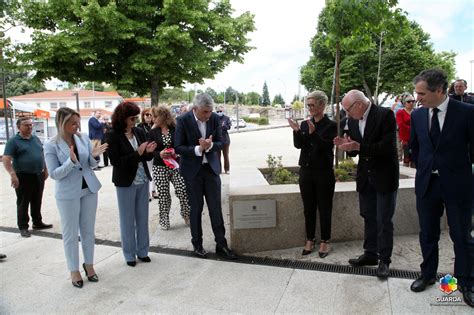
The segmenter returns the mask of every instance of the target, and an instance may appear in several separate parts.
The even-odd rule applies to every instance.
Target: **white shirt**
[[[436,107],[440,110],[439,111],[437,115],[439,122],[440,127],[440,131],[442,131],[443,126],[447,110],[449,101],[449,97],[446,96],[446,99],[439,105]],[[431,129],[431,122],[433,114],[433,108],[430,108],[429,111],[429,119],[428,121],[429,125],[429,129]]]
[[[206,123],[208,122],[203,122],[198,119],[193,110],[193,114],[194,116],[199,129],[202,137],[204,139],[206,139]],[[196,146],[195,147],[195,155],[197,156],[201,156],[203,155],[201,151],[200,150],[200,146],[198,145]],[[205,155],[203,157],[203,164],[208,163],[208,161]],[[205,152],[209,152],[212,148],[213,147],[213,143],[212,142],[210,148],[205,151]]]
[[[369,105],[364,113],[362,118],[359,121],[359,130],[362,137],[363,139],[364,135],[364,132],[367,120],[368,115],[371,107],[371,103],[369,103]]]

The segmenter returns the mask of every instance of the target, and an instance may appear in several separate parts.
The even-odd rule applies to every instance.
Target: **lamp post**
[[[9,139],[8,115],[8,106],[6,96],[6,89],[5,74],[5,70],[2,66],[2,71],[1,92],[3,97],[3,101],[4,107],[3,106],[4,112],[5,124],[6,140],[8,141]]]
[[[79,102],[79,92],[75,92],[71,95],[74,95],[76,98],[76,108],[78,113],[80,113]]]

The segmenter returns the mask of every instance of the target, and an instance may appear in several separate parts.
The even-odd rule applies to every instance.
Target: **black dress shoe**
[[[370,257],[364,254],[354,259],[349,259],[349,264],[355,267],[368,265],[369,266],[374,266],[378,264],[378,259],[374,257]]]
[[[232,260],[238,259],[237,258],[237,257],[233,251],[226,246],[216,246],[216,254],[225,259]]]
[[[136,261],[128,261],[126,262],[128,266],[133,267],[137,266],[136,265]]]
[[[3,259],[4,259],[8,256],[4,254],[0,254],[0,260]]]
[[[99,275],[95,274],[91,276],[89,276],[86,268],[86,267],[84,262],[83,265],[82,264],[84,270],[87,277],[90,282],[98,282],[99,280],[98,276]]]
[[[428,285],[433,285],[436,281],[436,279],[434,278],[427,280],[423,279],[423,277],[419,277],[412,283],[410,287],[411,291],[416,292],[421,292],[425,290]]]
[[[20,234],[21,236],[26,238],[31,236],[31,233],[27,230],[29,229],[22,229],[21,231],[20,229]]]
[[[80,281],[72,281],[72,285],[77,288],[82,288],[83,286],[83,280],[78,280]]]
[[[381,261],[380,260],[376,273],[377,277],[384,279],[388,278],[390,272],[389,268],[389,264],[385,262]]]
[[[40,224],[34,225],[32,226],[33,230],[38,230],[49,229],[53,227],[53,225],[51,224],[46,224],[41,222]]]
[[[146,257],[138,257],[138,258],[140,261],[148,263],[152,261],[151,260],[149,256],[144,256]]]
[[[474,287],[472,286],[462,286],[458,289],[462,292],[464,301],[469,306],[474,308]]]
[[[200,258],[207,258],[207,253],[202,246],[201,246],[194,248],[194,255]]]

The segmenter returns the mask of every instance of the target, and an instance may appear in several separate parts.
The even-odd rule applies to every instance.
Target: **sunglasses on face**
[[[404,102],[408,103],[413,103],[416,101],[414,100],[408,100]]]
[[[143,115],[147,117],[151,116],[151,114],[150,113],[146,113],[146,114]]]
[[[220,113],[223,111],[219,110],[215,112]]]

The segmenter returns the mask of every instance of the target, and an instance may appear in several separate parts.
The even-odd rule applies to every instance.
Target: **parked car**
[[[238,126],[239,128],[243,128],[246,127],[246,122],[241,118],[239,118],[238,122]],[[237,128],[237,123],[236,118],[231,118],[232,127],[235,128]]]

